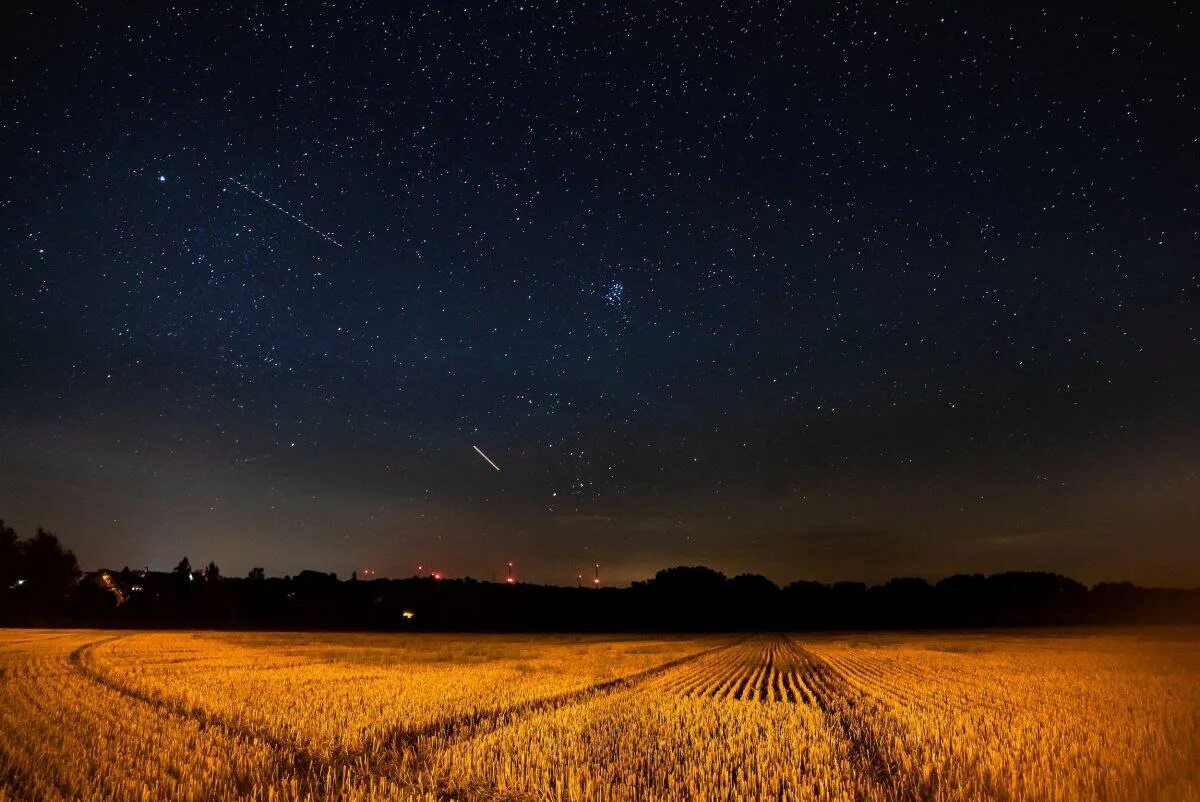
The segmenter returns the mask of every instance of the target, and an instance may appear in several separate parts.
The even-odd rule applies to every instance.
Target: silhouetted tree
[[[725,591],[730,600],[726,614],[729,618],[729,626],[737,628],[755,627],[772,628],[782,618],[779,603],[780,590],[776,584],[764,576],[755,574],[742,574],[729,579],[725,584]]]
[[[45,610],[56,610],[62,607],[66,597],[76,583],[81,573],[74,553],[63,548],[56,536],[38,526],[34,537],[16,543],[20,578],[24,581],[20,589],[27,602],[33,603]]]
[[[787,622],[792,626],[813,627],[829,619],[829,602],[832,592],[830,586],[814,581],[796,581],[787,585],[781,592]]]
[[[661,570],[647,583],[650,588],[657,592],[678,593],[686,595],[716,593],[723,589],[727,578],[723,573],[704,566],[678,566]]]
[[[255,581],[261,581],[265,579],[265,570],[261,567],[254,567],[249,570],[248,579]]]
[[[769,597],[778,592],[779,588],[774,582],[764,576],[756,574],[742,574],[734,577],[728,581],[729,590],[739,595],[758,597]]]
[[[990,607],[990,595],[986,577],[981,574],[961,574],[949,576],[938,581],[934,587],[939,618],[942,623],[953,626],[970,626],[987,619]]]
[[[686,629],[725,628],[729,626],[731,611],[727,609],[725,597],[725,574],[703,566],[678,566],[661,570],[650,580],[635,586],[635,592],[647,595],[641,606],[644,627],[674,627],[676,622]]]
[[[867,601],[867,587],[865,583],[848,581],[839,581],[832,585],[828,604],[825,610],[825,619],[821,624],[825,626],[862,626],[866,624],[868,606]]]
[[[883,625],[888,626],[924,626],[929,622],[933,604],[933,587],[923,578],[909,577],[894,578],[880,586],[871,588],[868,592],[872,614],[869,624],[873,626]]]
[[[205,578],[209,581],[216,581],[220,579],[220,571],[215,561],[210,561],[204,572]]]
[[[192,574],[192,567],[190,561],[187,556],[184,556],[177,565],[174,570],[176,574],[180,575],[186,579]]]
[[[20,578],[19,571],[19,561],[17,543],[17,535],[14,529],[8,526],[0,518],[0,593],[10,587]]]
[[[1000,612],[1000,623],[1019,625],[1027,623],[1045,623],[1070,620],[1076,615],[1086,599],[1088,592],[1086,587],[1074,580],[1055,574],[1044,572],[1008,572],[989,576],[987,582],[991,605]]]
[[[330,583],[337,583],[337,576],[335,572],[323,572],[305,569],[300,572],[295,578],[296,583],[304,587],[315,587],[326,586]]]
[[[64,549],[55,535],[38,526],[34,537],[21,542],[18,547],[20,552],[23,572],[27,580],[43,582],[60,587],[67,587],[78,579],[80,571],[75,555],[72,551]]]

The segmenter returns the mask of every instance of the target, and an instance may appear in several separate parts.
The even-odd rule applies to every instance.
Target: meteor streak
[[[494,462],[477,446],[472,445],[473,449],[498,472],[500,471],[499,466]]]
[[[248,193],[254,196],[277,211],[299,223],[324,239],[340,248],[345,247],[328,234],[317,229],[294,214],[284,209],[277,204],[266,197],[237,180],[231,177],[230,181]]]

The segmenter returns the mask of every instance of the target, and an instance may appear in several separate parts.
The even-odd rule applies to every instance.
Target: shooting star
[[[248,193],[254,196],[277,211],[299,223],[324,239],[340,248],[346,247],[326,233],[321,231],[290,212],[284,209],[274,202],[236,179],[230,177],[229,181],[233,183]]]
[[[499,466],[494,462],[477,446],[472,445],[473,449],[498,472],[500,471]]]

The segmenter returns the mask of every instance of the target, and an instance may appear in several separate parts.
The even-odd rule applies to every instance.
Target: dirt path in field
[[[854,687],[831,665],[789,638],[785,638],[788,648],[801,668],[802,683],[809,691],[807,702],[814,704],[822,711],[832,729],[845,739],[853,759],[889,799],[917,802],[936,798],[938,789],[936,777],[925,778],[914,776],[903,768],[903,764],[893,752],[894,746],[881,736],[891,715],[880,702]]]

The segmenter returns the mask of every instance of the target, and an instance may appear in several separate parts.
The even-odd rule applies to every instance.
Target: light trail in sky
[[[254,196],[277,211],[299,223],[311,231],[324,239],[340,248],[346,247],[328,234],[317,229],[294,214],[281,207],[277,204],[253,189],[234,178],[230,177],[229,180],[248,193]]]
[[[473,449],[499,473],[500,470],[499,466],[494,462],[477,446],[472,445]]]

